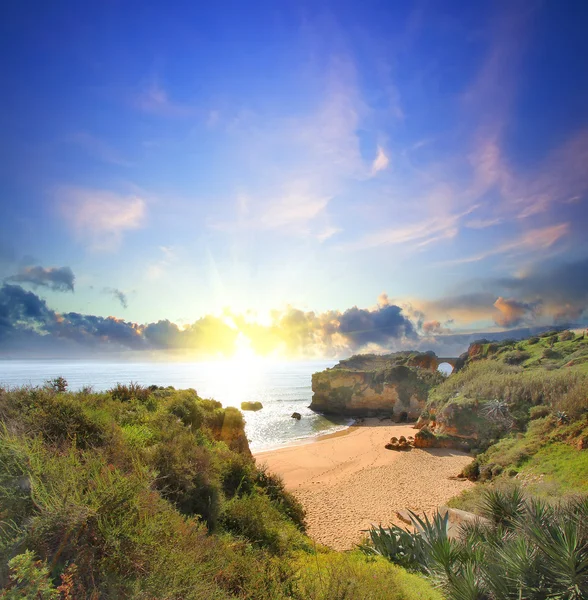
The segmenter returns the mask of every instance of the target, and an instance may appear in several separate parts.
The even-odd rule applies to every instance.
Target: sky
[[[194,356],[232,356],[240,352],[283,357],[346,356],[353,352],[416,348],[456,354],[472,339],[553,326],[585,326],[588,320],[588,6],[585,2],[548,0],[456,2],[316,1],[142,2],[111,0],[93,3],[56,0],[52,2],[14,2],[4,7],[0,28],[0,60],[4,90],[0,100],[0,357],[75,356],[129,351]]]

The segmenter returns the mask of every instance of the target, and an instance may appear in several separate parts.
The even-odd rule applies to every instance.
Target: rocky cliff
[[[313,399],[310,408],[320,413],[355,416],[392,416],[396,421],[416,420],[424,407],[430,387],[439,383],[444,378],[437,371],[429,368],[431,364],[431,354],[403,352],[386,355],[358,355],[341,362],[333,368],[314,374],[312,378]]]

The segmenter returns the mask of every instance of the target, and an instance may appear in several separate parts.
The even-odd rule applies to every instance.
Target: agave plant
[[[370,531],[370,544],[364,551],[380,554],[390,560],[407,568],[420,571],[431,577],[451,600],[584,600],[588,599],[588,497],[553,506],[540,499],[526,499],[519,488],[506,492],[491,490],[484,495],[481,511],[489,520],[489,524],[478,522],[463,524],[457,540],[447,536],[447,515],[435,514],[431,519],[410,513],[416,531],[412,532],[394,526],[387,529],[380,527]]]

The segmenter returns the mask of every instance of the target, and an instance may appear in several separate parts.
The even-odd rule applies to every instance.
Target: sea
[[[256,412],[244,412],[247,436],[253,453],[309,440],[319,435],[344,429],[352,423],[349,419],[327,418],[308,409],[312,398],[311,379],[313,373],[335,365],[337,361],[260,361],[256,362],[222,361],[190,362],[105,362],[81,360],[0,360],[0,387],[41,386],[48,380],[60,376],[65,377],[72,392],[90,385],[96,392],[108,390],[118,383],[136,382],[143,385],[173,386],[177,389],[194,388],[200,397],[217,399],[225,406],[239,407],[242,401],[260,401],[264,408]],[[290,416],[296,411],[303,417],[299,421]]]

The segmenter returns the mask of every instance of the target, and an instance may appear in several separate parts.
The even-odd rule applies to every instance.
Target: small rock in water
[[[297,420],[300,420],[301,418],[301,414],[297,412],[294,412],[291,416],[291,418],[293,418]]]

